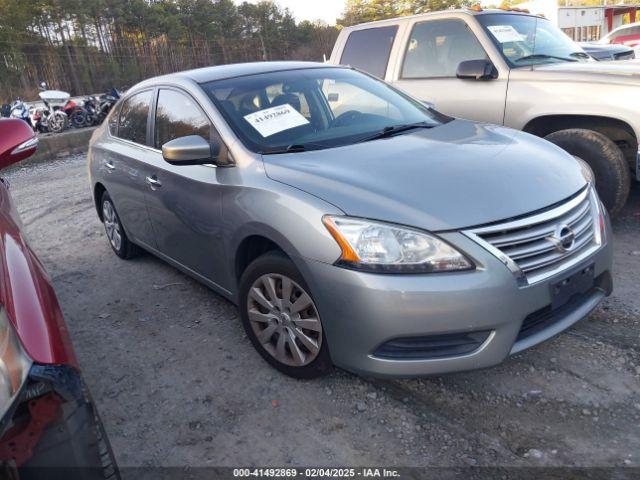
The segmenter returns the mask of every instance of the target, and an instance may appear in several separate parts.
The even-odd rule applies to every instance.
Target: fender
[[[27,244],[21,233],[21,223],[5,184],[0,184],[0,300],[27,353],[34,362],[42,364],[63,364],[78,368],[77,360],[71,344],[67,328],[50,280],[42,265]]]

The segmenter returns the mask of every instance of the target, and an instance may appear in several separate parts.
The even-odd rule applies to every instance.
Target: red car
[[[622,44],[634,48],[640,47],[640,22],[623,25],[613,30],[599,42],[607,44]]]
[[[87,479],[102,478],[118,479],[119,475],[110,446],[90,395],[82,377],[63,317],[48,275],[21,233],[21,222],[10,195],[7,181],[0,178],[0,478],[22,479],[41,478]],[[5,168],[33,154],[38,143],[33,131],[25,122],[15,119],[0,119],[0,169]]]

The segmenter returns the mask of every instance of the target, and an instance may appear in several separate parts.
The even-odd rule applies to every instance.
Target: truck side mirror
[[[486,80],[490,80],[498,78],[498,71],[491,61],[486,59],[481,59],[477,60],[470,60],[461,62],[458,66],[456,76],[461,79]]]

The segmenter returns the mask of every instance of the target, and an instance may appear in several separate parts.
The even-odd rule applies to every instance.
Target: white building
[[[531,13],[543,15],[555,23],[570,37],[576,41],[591,41],[598,40],[612,30],[623,24],[624,18],[627,13],[632,24],[639,16],[640,4],[632,5],[608,5],[592,7],[581,7],[559,6],[556,0],[531,0],[531,1],[517,5],[518,8],[528,9]]]

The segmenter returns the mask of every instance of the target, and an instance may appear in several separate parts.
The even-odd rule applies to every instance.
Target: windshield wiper
[[[525,60],[546,59],[553,59],[570,62],[577,62],[578,60],[571,58],[562,57],[545,54],[531,54],[514,60],[514,62],[520,62]],[[578,53],[580,52],[575,52]]]
[[[303,144],[291,144],[283,148],[276,148],[269,150],[260,151],[259,153],[263,155],[276,154],[292,153],[323,149],[332,147],[328,145],[317,143],[305,143]]]
[[[275,149],[262,151],[260,152],[262,155],[275,154],[289,153],[302,152],[306,150],[305,146],[301,144],[292,144],[282,148],[277,148]]]
[[[398,133],[418,128],[434,128],[436,125],[425,122],[415,122],[417,123],[404,124],[386,127],[380,131],[372,135],[356,141],[355,143],[360,143],[392,136]],[[326,145],[318,143],[307,143],[303,144],[291,144],[283,148],[276,148],[269,150],[260,151],[259,153],[263,155],[280,154],[302,152],[312,150],[322,149],[331,147],[331,145]]]
[[[420,128],[432,128],[436,126],[436,125],[425,122],[417,122],[415,123],[405,124],[385,127],[380,131],[372,135],[366,137],[357,141],[356,143],[361,143],[384,138],[390,137],[396,134],[413,129]]]

